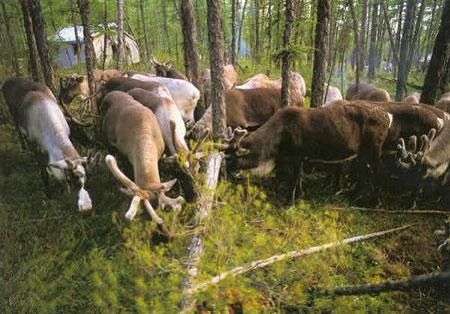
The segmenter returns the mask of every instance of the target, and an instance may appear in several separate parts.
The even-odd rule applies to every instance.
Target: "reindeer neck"
[[[134,173],[134,179],[136,184],[143,189],[149,188],[152,184],[156,183],[160,183],[160,178],[158,168],[158,157],[150,151],[145,149],[138,152],[134,155],[131,161],[133,165]]]

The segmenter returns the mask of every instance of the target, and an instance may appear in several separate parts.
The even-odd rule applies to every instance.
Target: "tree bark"
[[[36,42],[36,40],[33,29],[32,22],[28,6],[27,0],[21,0],[21,5],[24,23],[23,22],[26,35],[29,55],[29,71],[32,77],[35,81],[43,82],[43,76],[41,68],[41,64]]]
[[[51,61],[47,38],[45,28],[45,23],[42,12],[39,0],[28,0],[29,9],[33,27],[34,34],[40,59],[45,82],[47,86],[51,89],[54,94],[56,94],[56,88],[54,80],[54,73],[53,66]]]
[[[232,35],[231,46],[231,63],[235,68],[236,66],[236,59],[237,39],[237,6],[238,8],[237,1],[239,0],[232,0],[231,9],[231,31]]]
[[[425,8],[426,5],[425,0],[420,0],[420,8],[417,16],[417,20],[411,43],[409,50],[408,62],[407,69],[408,73],[410,72],[412,63],[413,60],[416,59],[416,48],[420,46],[420,42],[421,24],[424,14]]]
[[[78,72],[81,72],[81,66],[82,62],[81,53],[81,45],[80,43],[77,25],[76,10],[76,5],[73,0],[69,0],[69,4],[71,12],[71,18],[72,24],[74,28],[75,40],[75,48],[77,56],[77,64]]]
[[[367,24],[367,18],[368,4],[369,0],[362,0],[362,6],[361,4],[362,9],[361,16],[361,28],[360,45],[361,49],[360,54],[360,61],[363,69],[366,63],[366,57],[365,53],[366,49],[366,42]]]
[[[207,13],[208,35],[210,58],[211,82],[211,94],[213,118],[213,137],[215,141],[218,141],[225,133],[227,125],[226,124],[226,108],[224,96],[224,59],[223,32],[221,22],[221,1],[207,0]]]
[[[450,43],[450,0],[445,0],[444,6],[441,19],[441,24],[434,45],[433,52],[424,82],[423,90],[421,96],[421,102],[434,105],[437,97],[437,90],[441,82],[445,75],[445,65],[448,59],[448,55]]]
[[[396,37],[396,42],[395,47],[397,56],[399,56],[399,55],[400,49],[399,51],[401,38],[402,28],[402,22],[403,18],[402,17],[404,5],[404,0],[401,0],[399,5],[398,16],[397,30]],[[393,77],[396,79],[399,66],[399,62],[398,61],[395,65],[393,73]]]
[[[125,52],[124,31],[124,19],[123,4],[123,0],[117,0],[117,10],[118,26],[117,37],[118,41],[117,58],[117,68],[119,71],[123,71],[124,67]]]
[[[316,33],[315,39],[314,62],[312,86],[311,99],[311,107],[313,108],[322,106],[323,101],[325,77],[325,49],[329,19],[330,17],[330,5],[329,0],[318,0],[317,14]]]
[[[253,5],[253,42],[254,46],[253,53],[253,59],[258,62],[259,60],[260,46],[259,25],[259,0],[254,0]]]
[[[108,9],[107,5],[108,1],[106,0],[104,0],[104,4],[103,21],[104,35],[103,46],[102,65],[102,69],[105,70],[106,65],[107,53],[107,49],[108,39],[109,35],[107,35],[108,23],[107,24],[108,13]]]
[[[3,18],[6,30],[6,33],[8,41],[10,48],[11,62],[16,76],[20,76],[20,71],[18,59],[18,56],[15,43],[14,37],[11,31],[10,23],[10,19],[7,14],[6,6],[4,1],[1,1],[1,6]]]
[[[194,14],[194,10],[192,0],[181,0],[181,23],[183,35],[184,61],[186,72],[187,77],[191,79],[192,83],[199,88],[199,82],[198,84],[199,74],[199,56],[198,51],[197,32]]]
[[[428,63],[428,57],[431,47],[430,48],[432,38],[435,19],[436,10],[437,4],[437,0],[434,0],[433,3],[432,9],[431,18],[429,21],[427,35],[427,42],[426,46],[425,53],[423,68],[423,72],[425,72],[426,67]]]
[[[266,56],[268,60],[268,67],[266,71],[268,76],[270,75],[271,69],[272,59],[270,55],[271,55],[272,51],[272,1],[268,0],[268,7],[267,30],[266,34],[268,42]]]
[[[360,82],[361,65],[359,60],[361,47],[359,47],[359,40],[357,23],[355,11],[353,3],[353,1],[349,1],[349,5],[351,13],[354,36],[354,41],[356,49],[356,54],[355,52],[356,60],[355,64],[356,66],[355,72],[356,88],[356,92],[358,92],[358,90]]]
[[[293,0],[285,0],[285,25],[283,37],[283,52],[281,58],[282,66],[281,73],[282,77],[281,100],[281,107],[287,107],[290,103],[290,94],[289,90],[290,74],[290,53],[291,55],[290,48],[291,50],[290,40],[292,28],[294,21],[294,13]]]
[[[243,25],[244,25],[245,13],[248,0],[245,0],[244,3],[241,15],[240,23],[239,27],[238,44],[238,49],[237,53],[239,54],[241,49],[241,40]]]
[[[162,0],[162,8],[163,20],[163,24],[162,26],[164,35],[167,40],[168,41],[165,41],[167,45],[169,55],[171,54],[171,50],[170,39],[168,29],[167,17],[168,19],[167,10],[167,0]]]
[[[398,72],[397,84],[395,101],[401,101],[405,95],[404,91],[405,91],[408,74],[408,66],[409,60],[407,60],[409,48],[411,31],[410,30],[413,17],[414,4],[414,0],[407,0],[406,14],[404,23],[401,43],[399,60],[400,62]]]
[[[83,31],[85,48],[85,59],[87,71],[88,83],[90,94],[92,96],[94,96],[96,92],[95,80],[94,78],[95,62],[96,58],[91,36],[90,28],[89,15],[89,0],[77,0],[81,18],[83,27]],[[98,114],[98,111],[96,101],[96,97],[91,97],[92,110],[94,114]]]
[[[370,80],[374,79],[375,75],[376,64],[377,58],[376,48],[376,44],[378,28],[378,8],[379,4],[378,0],[373,0],[372,11],[371,34],[370,39],[369,58],[368,79]]]
[[[151,55],[151,46],[148,35],[145,16],[145,11],[144,0],[139,0],[139,6],[141,15],[143,31],[144,35],[145,48],[147,60],[149,60]]]

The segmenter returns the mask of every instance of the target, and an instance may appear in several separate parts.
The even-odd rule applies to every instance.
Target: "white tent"
[[[58,43],[58,64],[64,67],[70,67],[77,64],[78,60],[77,54],[80,53],[82,62],[85,60],[84,49],[84,43],[83,26],[76,26],[79,40],[81,44],[81,52],[76,51],[76,43],[75,28],[72,26],[67,26],[62,28],[54,35],[49,38],[52,41]],[[91,34],[95,53],[98,62],[102,62],[104,53],[106,53],[106,62],[109,62],[113,60],[117,49],[117,25],[114,23],[108,23],[108,27],[106,31],[102,24],[91,30]],[[136,40],[130,35],[125,32],[125,49],[126,61],[128,64],[132,64],[140,62],[139,47]],[[106,35],[106,50],[104,47],[105,37]]]

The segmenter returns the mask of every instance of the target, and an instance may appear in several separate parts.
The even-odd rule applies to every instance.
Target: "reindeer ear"
[[[161,184],[161,188],[160,192],[166,192],[170,191],[177,181],[177,179],[175,179],[162,183]]]
[[[48,164],[48,167],[51,167],[63,170],[68,168],[68,165],[66,161],[64,160],[61,160],[51,163]]]
[[[84,78],[83,76],[77,76],[76,78],[76,82],[79,83],[83,82]]]

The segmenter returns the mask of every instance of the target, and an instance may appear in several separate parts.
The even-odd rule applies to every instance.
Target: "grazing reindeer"
[[[239,169],[249,169],[253,175],[266,175],[276,167],[289,167],[289,172],[292,177],[289,183],[291,190],[295,188],[298,176],[299,180],[300,195],[302,192],[302,165],[304,161],[333,164],[345,162],[358,157],[369,163],[376,174],[381,158],[382,147],[389,131],[391,120],[388,114],[376,108],[372,109],[363,106],[353,105],[335,105],[331,106],[309,109],[294,107],[283,108],[277,112],[262,126],[254,132],[244,137],[234,145],[235,158],[232,159],[231,167]]]
[[[106,157],[106,162],[113,174],[126,188],[125,193],[133,195],[133,199],[125,217],[131,220],[135,217],[139,203],[142,199],[147,210],[158,223],[163,223],[153,209],[151,202],[156,203],[163,209],[177,208],[181,206],[182,197],[174,199],[167,197],[164,193],[170,190],[177,180],[161,183],[158,168],[158,162],[164,151],[165,147],[162,134],[155,116],[152,111],[133,99],[133,97],[123,92],[113,91],[106,95],[101,105],[102,127],[102,132],[108,143],[119,150],[129,161],[133,167],[134,173],[134,182],[127,178],[119,169],[113,156]]]
[[[78,199],[78,207],[80,211],[83,211],[92,209],[92,202],[88,193],[84,188],[86,177],[86,172],[84,166],[89,160],[81,157],[69,139],[70,131],[69,127],[62,112],[59,107],[54,96],[50,90],[43,84],[22,78],[11,78],[5,82],[2,89],[6,102],[13,116],[18,130],[26,139],[28,143],[36,146],[36,152],[40,155],[42,153],[48,156],[48,160],[41,169],[41,173],[48,191],[48,174],[52,175],[59,181],[64,181],[79,188]]]

